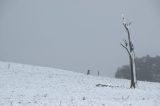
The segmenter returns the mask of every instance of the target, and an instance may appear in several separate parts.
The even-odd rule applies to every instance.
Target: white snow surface
[[[0,62],[0,106],[160,106],[160,83],[144,82],[138,80],[138,87],[135,89],[129,89],[130,81],[121,79],[107,78],[95,76],[89,76],[82,74],[69,71],[51,68],[34,66],[21,64],[4,62]],[[110,85],[116,87],[97,87],[96,84],[103,84]]]

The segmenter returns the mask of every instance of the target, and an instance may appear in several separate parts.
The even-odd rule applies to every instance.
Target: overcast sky
[[[126,33],[122,25],[122,21],[121,14],[125,14],[126,18],[132,21],[131,30],[131,34],[135,48],[136,56],[140,57],[148,54],[152,56],[160,55],[160,4],[159,0],[0,0],[0,60],[29,64],[44,66],[46,66],[85,73],[87,69],[93,70],[95,74],[99,70],[101,75],[106,76],[113,77],[118,67],[129,63],[128,55],[124,49],[120,46],[120,42],[127,37]]]

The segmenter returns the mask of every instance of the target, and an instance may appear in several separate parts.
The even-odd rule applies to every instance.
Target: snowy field
[[[130,84],[130,80],[122,80],[111,78],[98,77],[92,76],[88,76],[83,74],[57,69],[42,67],[33,66],[13,63],[0,62],[0,106],[160,106],[160,83],[142,82],[138,82],[138,88],[134,89],[129,89]],[[105,84],[111,86],[105,87],[97,87],[96,84]]]

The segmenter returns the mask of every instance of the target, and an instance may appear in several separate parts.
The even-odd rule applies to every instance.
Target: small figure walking
[[[87,75],[90,75],[90,70],[88,70],[87,73]]]
[[[99,77],[100,74],[98,70],[97,74]]]

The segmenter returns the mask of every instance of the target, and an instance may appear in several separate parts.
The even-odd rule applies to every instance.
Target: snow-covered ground
[[[42,67],[33,66],[13,63],[0,62],[0,106],[160,106],[160,83],[142,82],[138,82],[138,88],[134,89],[129,89],[130,81],[128,80],[109,78],[90,76],[78,73],[74,73],[74,72],[57,69]],[[119,86],[117,87],[97,87],[96,84],[104,84],[114,86]]]

